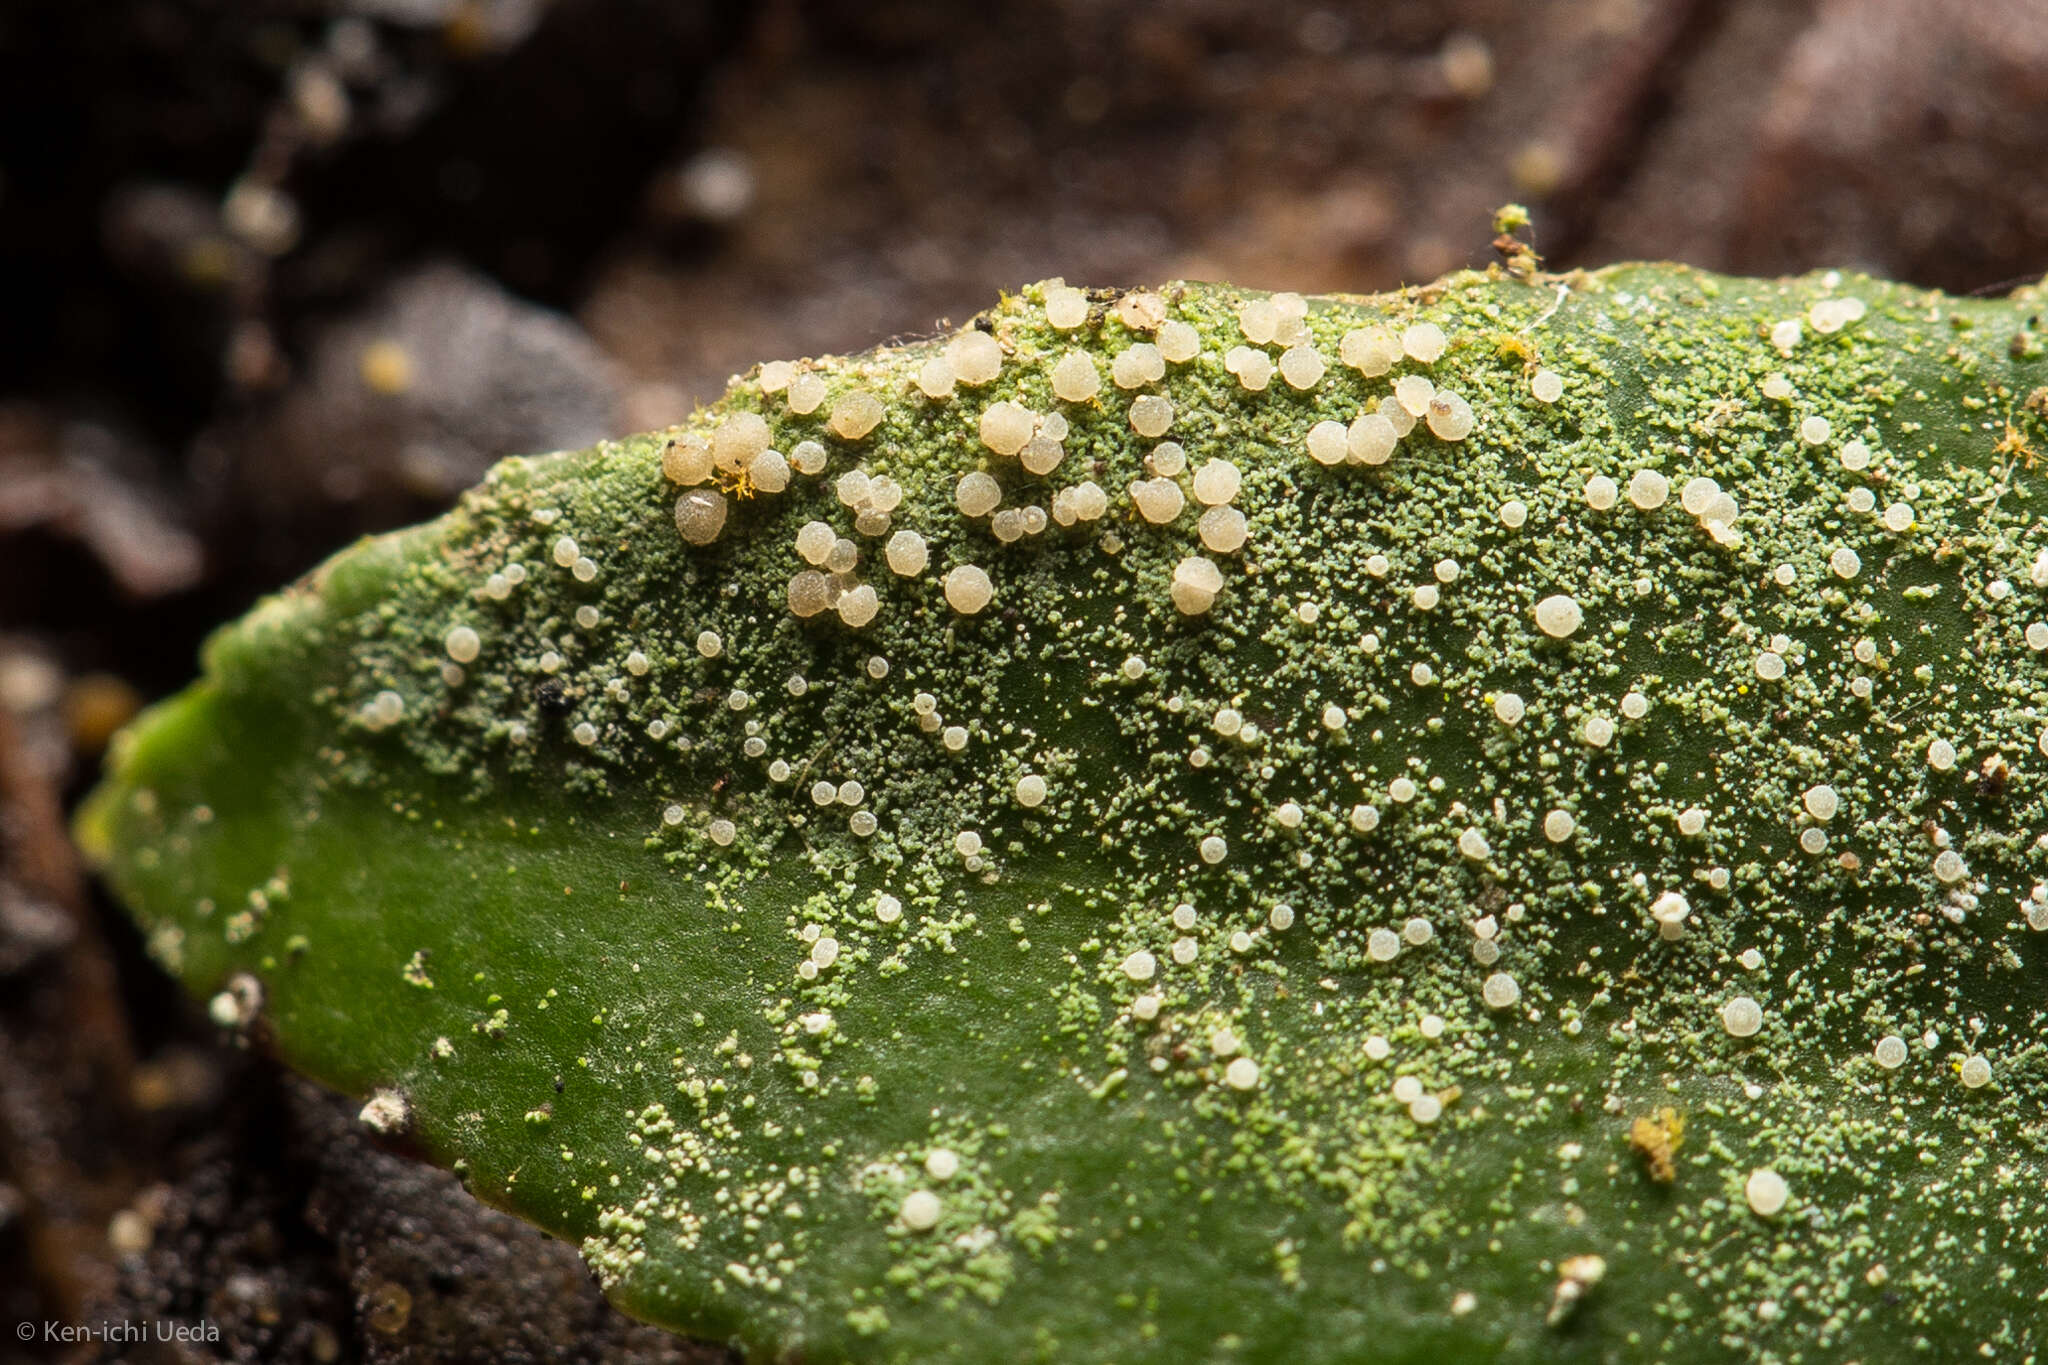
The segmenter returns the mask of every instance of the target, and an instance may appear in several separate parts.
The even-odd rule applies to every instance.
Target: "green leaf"
[[[1397,296],[1307,299],[1188,283],[1133,297],[1033,286],[951,338],[754,372],[681,429],[504,465],[437,523],[357,546],[211,641],[204,679],[136,724],[79,826],[160,958],[215,1010],[465,1175],[478,1195],[579,1242],[614,1300],[651,1321],[803,1360],[2017,1360],[2041,1348],[2048,1290],[2048,755],[2039,295],[1974,302],[1838,275],[1754,282],[1649,265],[1533,280],[1471,273]],[[1396,381],[1425,418],[1382,455]],[[994,476],[1002,506],[966,516],[976,470]],[[1379,325],[1427,327],[1375,360]]]

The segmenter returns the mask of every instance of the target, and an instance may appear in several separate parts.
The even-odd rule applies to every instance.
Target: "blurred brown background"
[[[1199,277],[1302,290],[1372,291],[1485,261],[1490,210],[1515,199],[1535,210],[1537,247],[1557,267],[1656,256],[1749,273],[1855,266],[1953,290],[1995,292],[2048,269],[2048,7],[2037,0],[775,0],[749,5],[646,0],[17,0],[0,7],[0,1322],[210,1323],[217,1340],[61,1346],[4,1335],[0,1357],[180,1360],[722,1359],[619,1320],[594,1296],[571,1251],[472,1205],[449,1178],[366,1144],[342,1107],[227,1046],[139,955],[131,932],[85,884],[62,824],[113,726],[189,676],[202,632],[360,533],[428,516],[502,454],[570,446],[676,419],[754,360],[859,348],[969,316],[1009,286],[1052,275],[1094,285]]]

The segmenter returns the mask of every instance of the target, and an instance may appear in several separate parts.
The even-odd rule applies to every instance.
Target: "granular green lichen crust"
[[[1631,266],[1533,281],[1473,273],[1383,298],[1306,298],[1187,283],[1131,293],[1034,286],[931,342],[756,370],[681,429],[504,465],[440,522],[357,547],[211,642],[205,680],[136,726],[80,825],[168,967],[300,1068],[355,1093],[489,1199],[577,1240],[614,1299],[651,1320],[808,1360],[2035,1360],[2048,1329],[2048,570],[2038,296],[1971,302],[1836,274],[1771,282]]]

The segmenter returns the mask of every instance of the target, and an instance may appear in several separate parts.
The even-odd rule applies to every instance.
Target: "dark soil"
[[[0,9],[0,1316],[35,1328],[0,1340],[4,1360],[715,1360],[726,1355],[630,1323],[605,1307],[571,1249],[470,1201],[451,1177],[372,1145],[345,1104],[230,1046],[142,955],[132,930],[83,874],[63,828],[113,726],[189,677],[202,633],[359,534],[430,515],[496,458],[671,421],[756,359],[858,348],[971,314],[1006,287],[1052,274],[1095,285],[1207,276],[1302,290],[1374,290],[1485,260],[1490,210],[1512,199],[1535,209],[1537,245],[1555,266],[1661,256],[1756,273],[1851,265],[1961,291],[1996,291],[2048,269],[2048,10],[2034,0],[1324,0],[769,0],[749,5],[660,0],[23,0]],[[159,1334],[177,1324],[188,1341],[47,1341],[42,1324]]]

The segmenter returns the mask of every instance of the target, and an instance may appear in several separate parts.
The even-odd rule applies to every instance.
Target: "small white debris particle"
[[[1675,891],[1665,891],[1650,906],[1651,917],[1661,926],[1681,926],[1690,914],[1690,903],[1683,894]]]
[[[392,1135],[403,1131],[409,1122],[410,1112],[408,1101],[397,1091],[389,1089],[378,1089],[362,1107],[358,1116],[360,1121],[374,1132],[383,1135]]]
[[[1547,1326],[1558,1327],[1564,1323],[1589,1290],[1601,1282],[1606,1272],[1607,1262],[1599,1254],[1582,1254],[1567,1258],[1559,1267],[1559,1278],[1553,1290],[1553,1299],[1545,1320]]]

